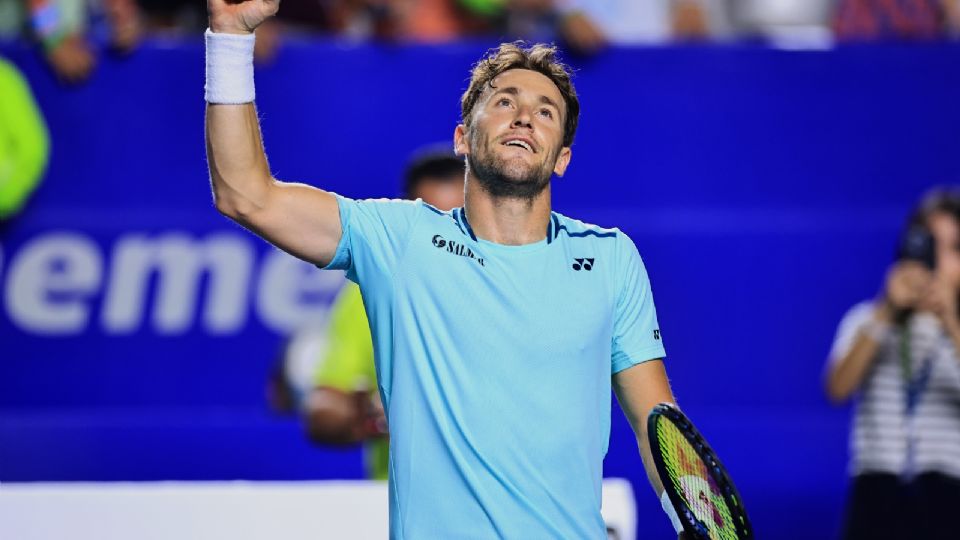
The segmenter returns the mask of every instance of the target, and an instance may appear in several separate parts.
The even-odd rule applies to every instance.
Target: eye
[[[509,98],[503,97],[504,98],[500,98],[497,102],[497,106],[508,106],[512,105],[512,103]]]
[[[553,114],[551,110],[547,108],[542,108],[544,109],[540,109],[539,114],[540,114],[546,118],[551,119],[553,119]]]

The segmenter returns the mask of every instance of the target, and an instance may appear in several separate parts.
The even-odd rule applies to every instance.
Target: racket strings
[[[709,473],[708,468],[690,442],[672,421],[658,421],[656,431],[659,447],[671,482],[675,490],[712,540],[737,540],[739,537],[732,514],[720,490]]]

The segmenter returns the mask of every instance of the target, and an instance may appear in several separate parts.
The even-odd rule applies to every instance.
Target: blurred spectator
[[[331,34],[355,40],[375,40],[406,43],[443,43],[487,34],[506,40],[565,41],[574,52],[593,53],[609,45],[639,45],[689,41],[724,40],[735,37],[758,36],[782,46],[802,47],[830,45],[836,36],[839,40],[925,39],[960,35],[960,0],[283,0],[277,18],[257,29],[256,60],[261,63],[272,59],[284,35],[292,33]],[[126,53],[137,47],[145,32],[192,35],[206,27],[205,4],[191,0],[0,0],[0,37],[15,35],[28,26],[44,49],[48,62],[63,82],[80,82],[89,76],[97,62],[94,50],[86,38],[90,10],[105,21],[111,48]]]
[[[583,52],[595,51],[609,43],[622,45],[663,43],[673,41],[698,40],[721,36],[726,28],[727,8],[724,0],[652,0],[640,2],[632,0],[558,0],[558,8],[562,16],[560,24],[561,34],[574,49]]]
[[[366,0],[370,4],[385,4],[393,20],[394,38],[401,41],[424,43],[442,43],[482,33],[488,30],[487,19],[476,11],[476,5],[463,0]]]
[[[136,48],[142,39],[144,31],[141,12],[136,0],[100,0],[103,13],[109,23],[110,39],[110,46],[121,52],[126,53]]]
[[[523,39],[528,41],[545,42],[558,41],[557,24],[560,18],[555,5],[555,0],[463,0],[478,14],[486,17],[490,24],[491,28],[501,40]]]
[[[71,83],[79,82],[87,78],[95,65],[95,59],[91,48],[84,36],[85,30],[85,0],[0,0],[0,26],[0,30],[6,38],[17,38],[26,30],[42,47],[46,60],[60,80]]]
[[[135,0],[102,0],[98,3],[88,4],[87,0],[0,0],[0,33],[6,37],[15,37],[28,27],[33,36],[42,46],[46,60],[61,81],[69,83],[79,83],[89,77],[95,66],[96,60],[93,48],[87,38],[91,8],[102,14],[109,32],[109,44],[115,51],[128,52],[137,47],[142,35],[139,13]]]
[[[852,487],[849,495],[844,538],[872,540],[918,538],[929,540],[958,538],[951,516],[960,506],[960,317],[957,304],[960,291],[960,200],[959,192],[936,191],[925,199],[906,225],[897,260],[889,270],[880,298],[855,305],[841,321],[827,367],[826,388],[829,397],[838,403],[857,393],[857,402],[851,444]]]
[[[205,3],[191,0],[138,0],[139,6],[143,13],[147,26],[151,32],[158,33],[193,34],[197,31],[205,29],[207,25],[207,16]],[[286,8],[286,1],[282,1],[282,6]]]
[[[0,222],[6,221],[21,209],[27,198],[40,182],[49,156],[49,141],[46,125],[26,81],[14,65],[0,58],[0,106]]]
[[[942,38],[955,33],[960,29],[960,4],[955,0],[838,0],[834,20],[834,28],[838,40],[853,41],[901,39],[931,39]]]
[[[192,36],[202,32],[207,26],[207,16],[205,3],[192,0],[138,0],[145,26],[150,34],[171,36],[175,37]],[[280,23],[276,18],[256,29],[257,39],[255,45],[255,62],[260,63],[269,62],[274,57],[279,46]],[[304,2],[296,0],[282,0],[281,14],[297,10],[297,6]],[[320,12],[319,0],[312,2]]]
[[[345,445],[365,443],[365,463],[369,478],[386,479],[388,452],[387,427],[377,385],[372,340],[360,290],[356,284],[348,282],[338,296],[332,308],[326,334],[327,348],[321,352],[304,340],[292,340],[270,383],[270,395],[273,408],[284,412],[302,411],[305,416],[307,433],[312,440],[324,444]],[[464,163],[444,144],[444,151],[433,147],[418,152],[408,166],[405,177],[404,192],[408,198],[422,198],[425,202],[445,211],[463,204]],[[283,377],[305,372],[303,355],[313,355],[311,379],[312,388],[306,390],[307,396],[297,396],[299,383]]]
[[[758,36],[780,46],[801,48],[829,46],[833,41],[830,26],[830,18],[837,0],[743,0],[738,2],[731,2],[731,19],[737,33],[742,36]]]

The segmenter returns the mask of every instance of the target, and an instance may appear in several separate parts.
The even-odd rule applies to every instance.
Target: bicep
[[[308,185],[273,181],[269,189],[262,207],[238,219],[240,223],[277,247],[299,258],[324,267],[334,258],[342,233],[338,204],[334,194]]]
[[[662,360],[658,359],[640,363],[614,374],[612,380],[612,386],[622,409],[638,437],[644,436],[646,430],[646,418],[652,408],[662,402],[673,403],[674,399]]]

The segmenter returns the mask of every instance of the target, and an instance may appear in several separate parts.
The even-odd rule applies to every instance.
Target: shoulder
[[[335,194],[339,205],[342,219],[346,222],[358,222],[370,224],[382,223],[392,225],[411,224],[416,221],[430,218],[451,220],[449,212],[444,212],[424,202],[420,199],[415,200],[382,198],[372,199],[354,199]]]
[[[407,212],[414,213],[418,211],[422,208],[423,204],[419,199],[415,201],[403,199],[379,198],[355,199],[334,193],[341,207],[343,205],[376,211],[399,212]]]
[[[567,241],[576,246],[585,246],[589,244],[591,248],[614,256],[620,264],[638,263],[642,267],[642,261],[638,250],[634,242],[628,235],[618,228],[607,228],[565,216],[554,211],[553,216],[557,240]]]
[[[382,212],[407,215],[417,215],[430,216],[436,219],[451,221],[454,219],[450,211],[443,211],[419,198],[414,200],[381,198],[379,199],[367,199],[354,201],[355,203],[375,208]]]
[[[589,260],[603,261],[602,267],[618,283],[633,283],[640,279],[646,279],[646,268],[638,250],[632,239],[618,228],[607,228],[564,216],[555,212],[554,215],[557,240],[566,243],[569,249],[578,257],[585,257]]]
[[[875,305],[873,301],[867,300],[858,303],[854,305],[846,311],[837,326],[835,343],[843,343],[847,342],[870,321],[873,311]],[[835,345],[835,353],[837,349],[837,345]]]
[[[605,228],[563,215],[557,212],[552,212],[552,218],[556,237],[559,239],[564,237],[575,239],[580,238],[604,240],[605,239],[617,239],[625,236],[619,229],[613,228]]]
[[[873,311],[875,304],[873,300],[864,300],[854,305],[846,311],[841,320],[841,326],[846,326],[853,325],[858,326],[869,319]]]

